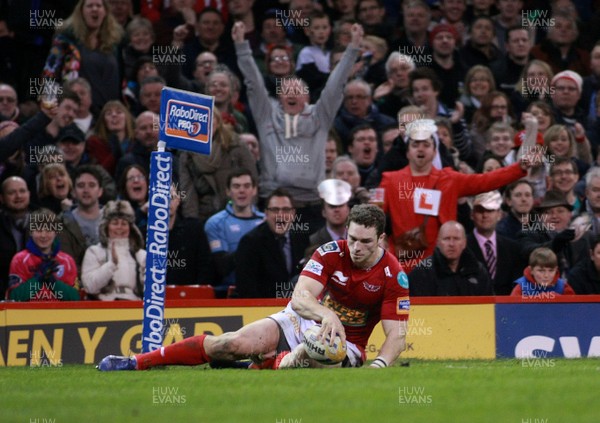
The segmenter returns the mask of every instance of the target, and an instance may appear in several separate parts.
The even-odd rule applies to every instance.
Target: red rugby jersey
[[[371,269],[361,269],[353,266],[346,240],[328,242],[318,248],[302,270],[301,275],[314,279],[325,286],[320,298],[321,302],[330,309],[334,310],[344,326],[347,339],[364,350],[373,329],[380,320],[407,320],[410,306],[408,286],[408,279],[397,260],[393,255],[386,251],[380,260]]]

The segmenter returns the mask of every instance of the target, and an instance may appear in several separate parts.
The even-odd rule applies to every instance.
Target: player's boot
[[[276,370],[282,368],[289,368],[294,366],[290,365],[293,363],[294,359],[294,354],[290,351],[283,351],[277,355],[274,362],[272,366],[272,368]]]
[[[136,370],[137,362],[135,357],[127,357],[123,356],[109,355],[102,359],[96,368],[101,371],[108,371],[131,370]]]
[[[259,362],[253,360],[247,369],[256,370],[273,369],[276,359],[274,356],[273,358],[271,358],[265,359]]]

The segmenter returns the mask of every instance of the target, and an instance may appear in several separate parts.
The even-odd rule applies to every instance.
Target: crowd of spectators
[[[535,295],[540,292],[600,294],[600,8],[598,2],[514,0],[479,1],[455,0],[209,0],[74,0],[59,2],[0,2],[0,300],[32,301],[140,299],[143,294],[150,155],[157,148],[161,89],[169,86],[215,97],[211,155],[176,150],[169,226],[168,284],[213,286],[217,297],[287,297],[317,240],[344,239],[343,217],[355,203],[379,203],[388,216],[386,248],[395,253],[409,277],[411,295]],[[317,187],[329,179],[343,180],[323,185],[343,190],[344,202]]]

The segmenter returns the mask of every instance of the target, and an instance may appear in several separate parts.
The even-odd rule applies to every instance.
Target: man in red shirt
[[[385,189],[384,211],[391,219],[392,233],[391,242],[403,268],[408,273],[422,260],[433,253],[440,225],[448,221],[457,220],[457,202],[460,197],[471,196],[499,188],[527,175],[526,170],[531,166],[532,158],[524,155],[518,163],[484,174],[462,174],[450,168],[436,169],[431,165],[435,154],[435,143],[433,137],[436,127],[432,120],[422,119],[413,122],[407,126],[408,144],[407,156],[409,165],[397,171],[383,173],[380,187]],[[424,224],[427,247],[411,251],[401,250],[401,236],[412,229]]]
[[[304,331],[318,322],[322,325],[319,336],[334,339],[337,334],[347,346],[347,355],[341,366],[360,367],[365,360],[365,348],[374,326],[381,320],[386,338],[377,357],[369,367],[379,368],[391,365],[406,347],[405,337],[410,304],[408,293],[408,279],[395,257],[381,247],[384,237],[385,215],[377,206],[365,204],[353,207],[348,218],[348,240],[333,241],[320,247],[306,264],[295,287],[291,302],[284,310],[269,317],[252,323],[235,332],[226,333],[220,336],[202,335],[192,337],[152,352],[129,357],[108,356],[101,361],[98,367],[101,371],[120,370],[142,370],[161,365],[196,365],[219,360],[233,361],[251,357],[259,363],[259,368],[266,368],[265,363],[273,363],[272,368],[296,367],[323,367],[318,363],[308,358],[302,343]]]

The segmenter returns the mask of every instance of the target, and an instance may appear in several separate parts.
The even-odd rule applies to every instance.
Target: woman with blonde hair
[[[467,124],[471,123],[474,114],[481,106],[483,100],[486,95],[496,90],[496,86],[494,77],[488,66],[478,65],[474,65],[467,73],[465,77],[464,92],[459,100],[465,107],[465,112],[464,117]]]
[[[520,115],[533,101],[540,101],[551,102],[551,83],[554,73],[549,64],[541,60],[533,59],[526,64],[516,85],[514,91],[510,94],[510,99],[514,107],[516,115]]]
[[[249,150],[240,142],[239,137],[228,124],[224,123],[220,112],[215,107],[213,121],[213,141],[211,154],[207,156],[185,151],[180,156],[179,162],[180,174],[180,189],[187,194],[186,200],[182,205],[183,216],[197,218],[204,221],[213,214],[224,208],[228,200],[226,192],[227,176],[232,169],[242,167],[251,170],[257,179],[255,161]]]
[[[143,248],[144,244],[142,236],[134,222],[134,213],[130,204],[125,200],[108,201],[103,210],[103,214],[99,229],[100,243],[89,247],[86,251],[82,265],[82,284],[87,294],[101,300],[140,300],[143,295],[143,287],[145,276],[146,252]]]
[[[40,183],[38,195],[40,206],[48,209],[57,214],[70,209],[74,203],[70,197],[73,187],[73,183],[64,164],[60,163],[52,163],[44,166],[40,173]]]
[[[89,81],[92,87],[92,112],[95,116],[107,101],[120,98],[121,79],[117,57],[117,47],[123,36],[123,30],[109,11],[108,0],[79,0],[72,13],[63,25],[59,27],[55,36],[43,70],[43,77],[64,81],[82,77]]]
[[[113,176],[116,170],[116,165],[121,156],[127,153],[129,147],[135,136],[134,123],[134,118],[122,102],[115,100],[111,100],[105,104],[100,113],[94,129],[94,134],[89,137],[86,142],[86,148],[89,155],[93,160],[104,168]]]
[[[576,137],[573,132],[566,125],[553,125],[544,132],[544,151],[546,158],[545,163],[548,175],[552,163],[558,158],[564,158],[573,159],[577,166],[580,176],[585,175],[591,164],[591,148],[589,142],[585,137],[582,141],[576,141]]]

